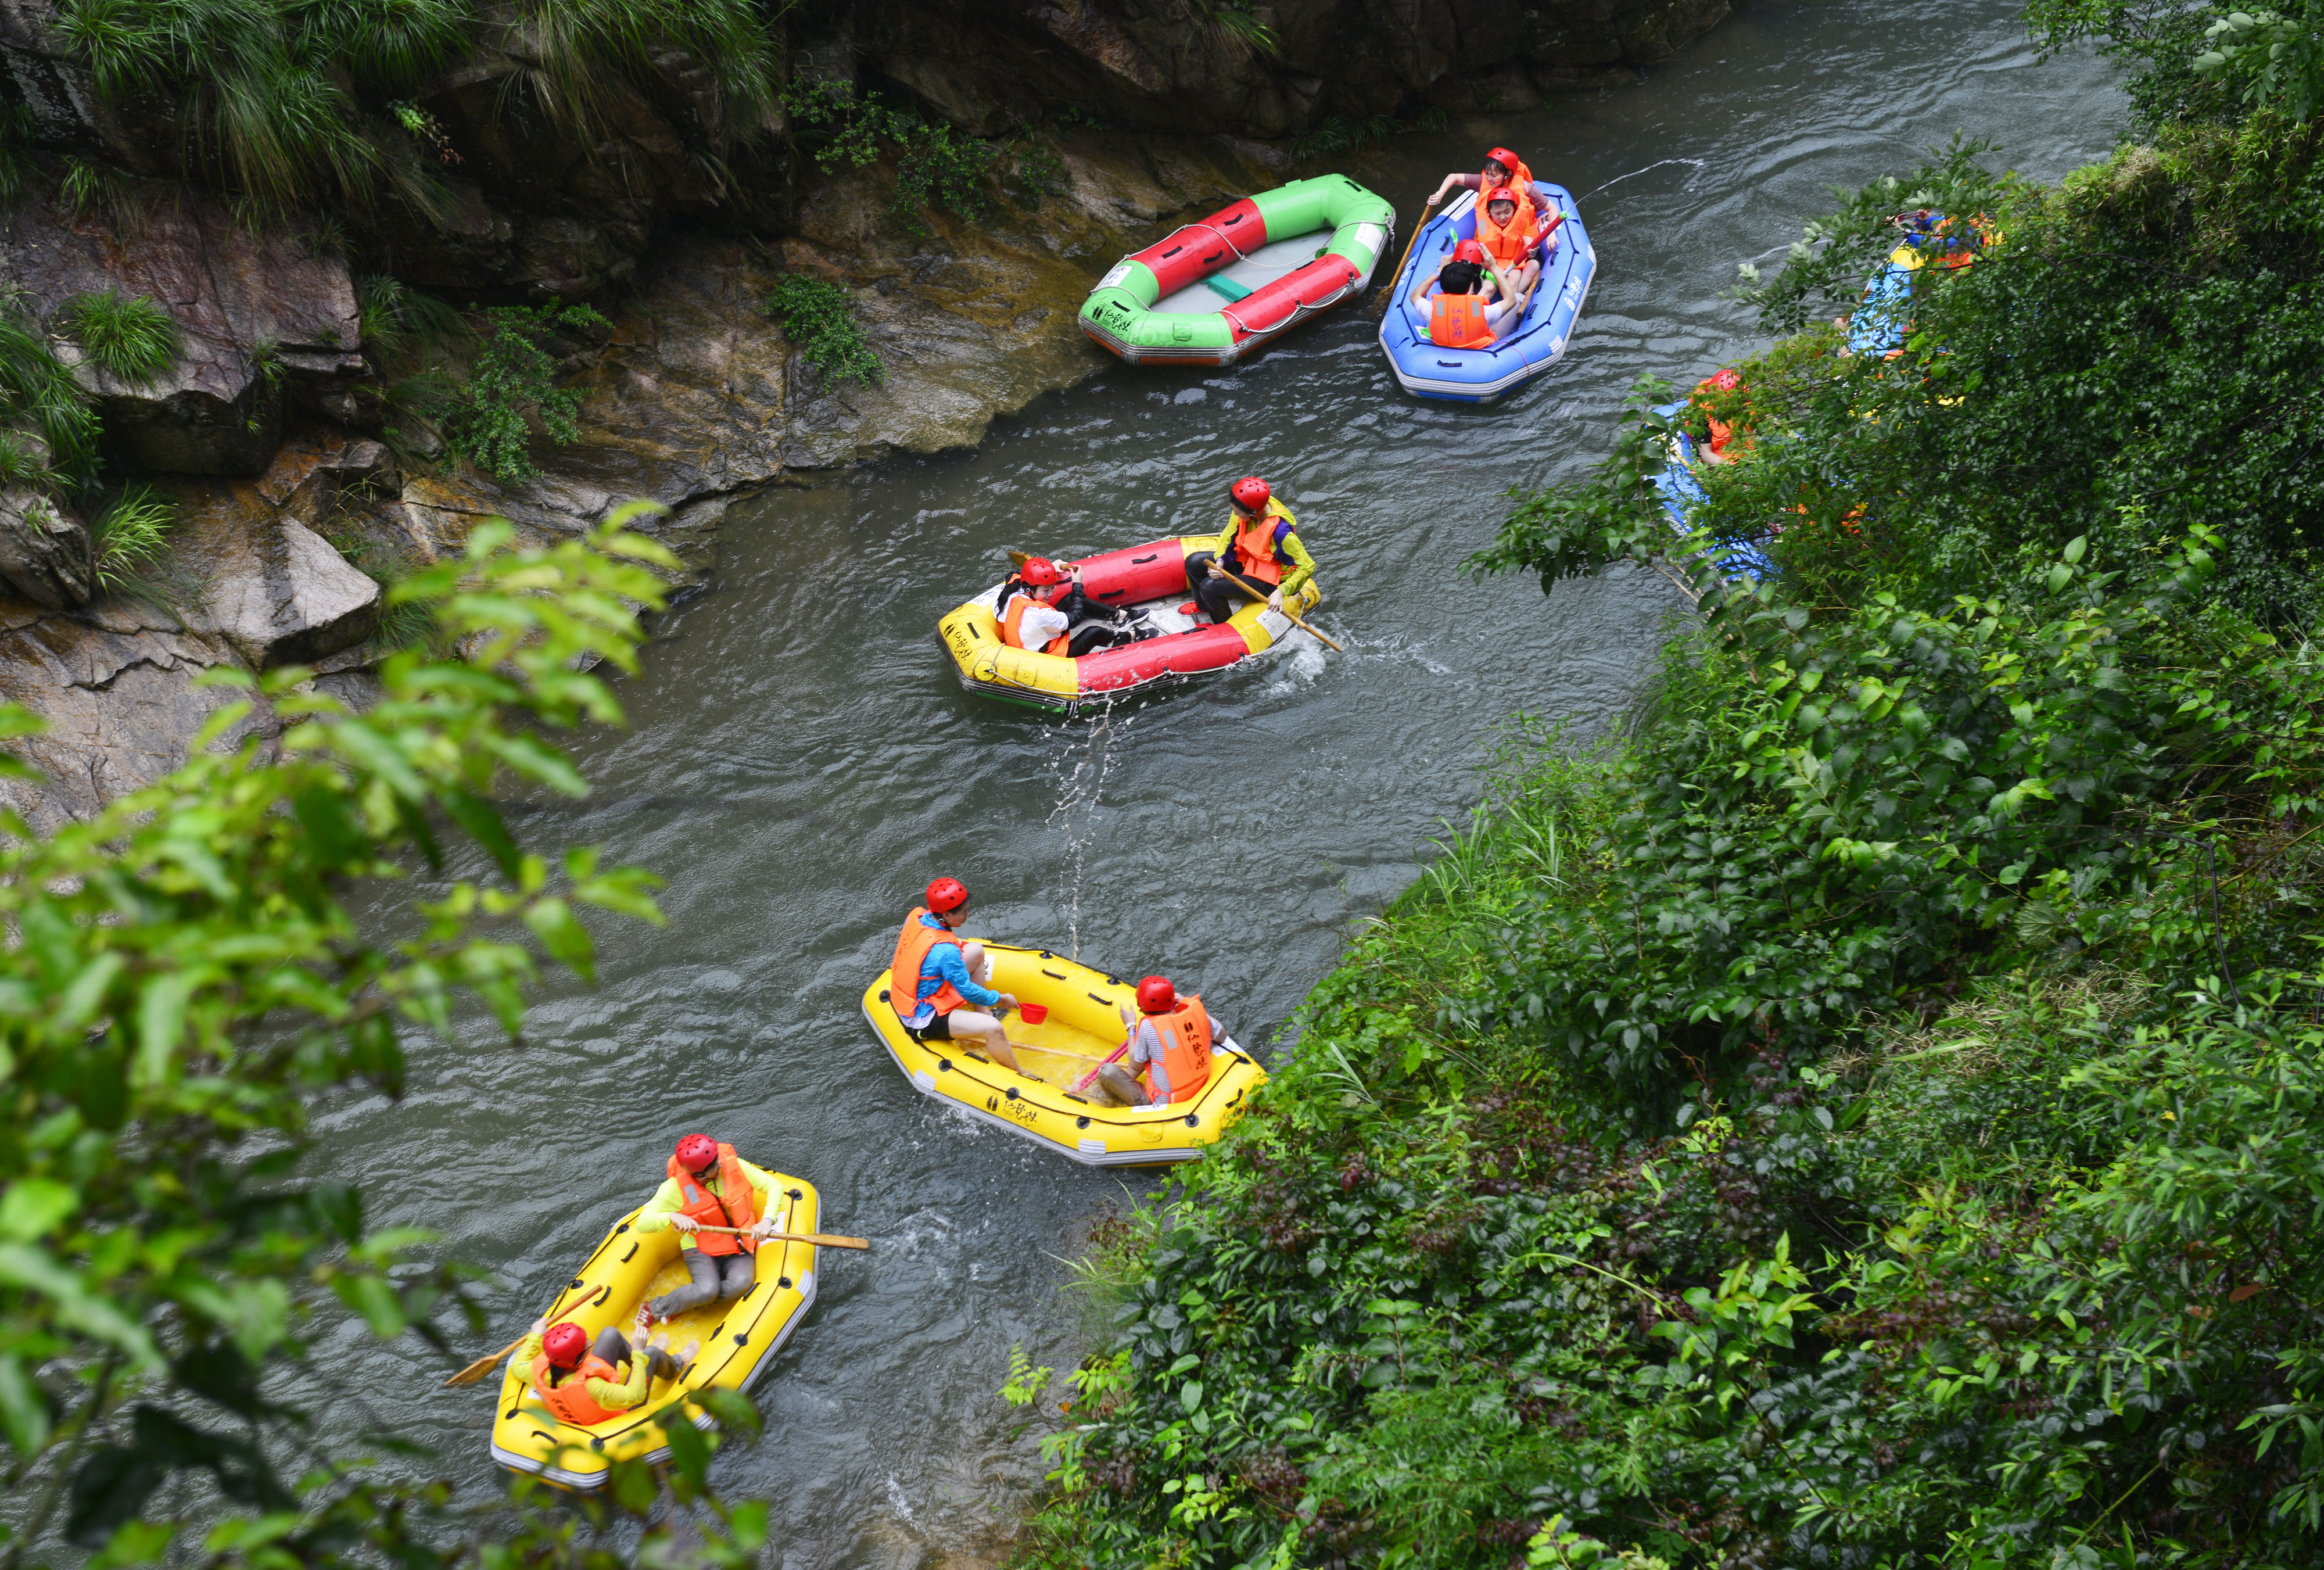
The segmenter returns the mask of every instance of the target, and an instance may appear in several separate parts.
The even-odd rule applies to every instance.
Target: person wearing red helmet
[[[926,905],[914,907],[902,925],[890,968],[889,1000],[905,1030],[919,1041],[953,1040],[981,1045],[991,1058],[1014,1072],[1024,1073],[1001,1018],[1018,1004],[1013,994],[991,989],[991,964],[981,943],[962,940],[954,935],[966,919],[969,892],[957,879],[941,876],[927,884]]]
[[[1111,1062],[1099,1069],[1098,1085],[1118,1104],[1130,1106],[1165,1105],[1189,1100],[1200,1093],[1211,1076],[1213,1030],[1198,995],[1180,998],[1169,979],[1157,975],[1142,978],[1136,992],[1139,1016],[1134,1022],[1128,1008],[1117,1006],[1127,1033],[1128,1058],[1136,1074]]]
[[[1425,279],[1418,280],[1410,298],[1413,307],[1430,309],[1430,340],[1440,347],[1477,349],[1494,343],[1496,330],[1513,318],[1522,306],[1478,241],[1465,240],[1457,245],[1445,261]],[[1433,299],[1429,296],[1432,287],[1440,291]]]
[[[997,595],[1001,637],[1008,646],[1077,658],[1096,650],[1137,641],[1141,633],[1122,624],[1128,614],[1087,599],[1078,572],[1069,574],[1047,558],[1028,557]]]
[[[1447,174],[1436,191],[1426,199],[1425,209],[1436,208],[1455,189],[1477,190],[1483,199],[1495,189],[1508,187],[1517,194],[1522,218],[1530,219],[1536,207],[1533,176],[1523,160],[1504,146],[1489,150],[1480,174],[1471,174],[1456,171]]]
[[[1506,185],[1486,194],[1477,219],[1477,241],[1490,264],[1513,285],[1516,312],[1521,316],[1540,278],[1545,258],[1556,248],[1556,232],[1565,215],[1554,211],[1545,222],[1537,219],[1518,201],[1514,190]]]
[[[755,1251],[765,1235],[773,1229],[775,1175],[741,1159],[732,1147],[698,1132],[682,1137],[666,1165],[666,1181],[638,1215],[633,1229],[641,1234],[677,1229],[690,1279],[645,1307],[656,1316],[666,1318],[713,1300],[739,1298],[755,1280]]]
[[[593,1342],[582,1326],[566,1320],[552,1326],[537,1317],[513,1355],[514,1365],[528,1368],[534,1392],[558,1419],[582,1427],[606,1421],[645,1402],[653,1380],[680,1380],[698,1351],[699,1342],[690,1342],[678,1353],[647,1343],[648,1311],[641,1307],[632,1333],[643,1355],[632,1355],[632,1340],[610,1325],[600,1331]]]
[[[1215,625],[1231,619],[1240,598],[1262,599],[1268,610],[1280,612],[1287,600],[1297,596],[1314,575],[1315,563],[1296,532],[1296,520],[1263,479],[1249,476],[1230,485],[1231,515],[1212,550],[1192,553],[1185,561],[1189,587],[1204,612]]]

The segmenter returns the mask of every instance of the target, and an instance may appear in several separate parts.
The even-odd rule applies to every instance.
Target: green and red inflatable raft
[[[1079,314],[1084,330],[1093,341],[1129,362],[1145,364],[1228,365],[1308,318],[1361,293],[1394,234],[1393,205],[1340,174],[1305,180],[1243,199],[1119,262],[1095,286]]]

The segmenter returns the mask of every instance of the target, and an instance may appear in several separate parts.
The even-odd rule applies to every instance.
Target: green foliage
[[[175,364],[182,352],[181,334],[174,319],[161,303],[146,297],[132,299],[110,289],[101,293],[80,294],[65,303],[64,319],[68,329],[99,368],[118,381],[134,384],[145,383]]]
[[[544,112],[586,133],[597,131],[617,87],[657,70],[653,51],[674,46],[705,68],[716,91],[715,125],[704,129],[714,143],[752,128],[778,95],[779,54],[766,16],[749,0],[542,0],[498,12],[457,0],[66,0],[57,22],[109,101],[162,101],[186,132],[177,152],[183,171],[229,191],[255,219],[279,222],[318,205],[365,209],[390,197],[425,217],[444,211],[442,194],[424,165],[401,155],[416,136],[441,164],[459,160],[439,126],[405,96],[447,67],[479,51],[515,42],[533,66],[523,89]]]
[[[521,484],[539,474],[529,455],[534,420],[552,440],[563,445],[578,439],[579,392],[555,387],[557,363],[543,344],[564,331],[609,328],[604,317],[586,306],[548,303],[527,307],[490,307],[484,311],[489,332],[447,421],[446,436],[454,450],[504,484]]]
[[[908,112],[890,108],[875,91],[858,95],[849,83],[819,80],[793,83],[782,99],[794,123],[809,133],[817,166],[827,174],[844,163],[861,169],[880,161],[883,145],[894,148],[898,183],[890,209],[915,234],[926,233],[926,214],[947,211],[975,218],[991,211],[986,184],[1001,166],[998,144],[962,134],[945,123],[926,121]]]
[[[53,473],[69,483],[83,483],[95,472],[99,424],[72,372],[56,357],[42,330],[10,302],[0,302],[0,430],[9,433],[12,468],[26,480]],[[45,453],[34,454],[23,438],[35,437]]]
[[[641,636],[632,605],[659,606],[662,548],[624,529],[631,508],[583,539],[519,551],[504,522],[479,526],[464,553],[408,580],[396,597],[429,607],[463,655],[400,654],[381,667],[384,700],[361,715],[304,687],[307,670],[212,674],[229,691],[180,770],[48,837],[9,817],[0,906],[17,941],[0,960],[0,1072],[14,1099],[14,1137],[0,1143],[0,1426],[25,1489],[15,1541],[43,1551],[57,1534],[119,1562],[200,1552],[226,1562],[440,1564],[472,1557],[576,1565],[587,1551],[536,1487],[519,1484],[514,1505],[455,1506],[447,1490],[392,1482],[356,1454],[318,1449],[300,1391],[318,1390],[307,1350],[359,1322],[383,1338],[411,1333],[446,1354],[445,1307],[468,1305],[476,1272],[409,1259],[425,1234],[367,1227],[364,1195],[300,1178],[311,1099],[357,1086],[400,1091],[406,1030],[450,1031],[456,996],[480,998],[513,1038],[542,959],[588,978],[595,942],[579,910],[659,922],[646,873],[604,866],[589,847],[527,848],[493,802],[507,783],[581,796],[587,787],[546,733],[621,717],[593,659],[632,670]],[[765,1512],[708,1498],[705,1440],[675,1445],[669,1487],[681,1506],[702,1503],[710,1554],[735,1564],[765,1543]],[[438,880],[408,924],[357,923],[346,895],[424,863]],[[597,1524],[649,1514],[660,1489],[641,1466],[582,1512]],[[747,1403],[733,1397],[715,1408],[729,1435],[756,1427]],[[484,871],[462,877],[445,868],[455,840],[474,845]],[[276,742],[242,726],[261,701],[282,721]],[[8,734],[30,734],[38,722],[12,708]],[[647,1527],[649,1555],[672,1528]]]
[[[171,500],[145,487],[138,486],[127,489],[101,512],[90,527],[97,579],[104,591],[115,594],[129,586],[139,571],[159,555],[165,545],[175,514]]]
[[[840,286],[803,274],[792,273],[782,276],[761,305],[761,313],[779,319],[787,334],[807,358],[827,376],[874,384],[885,380],[884,366],[876,352],[862,337],[853,300]]]
[[[1783,341],[1665,419],[1669,387],[1642,383],[1595,475],[1515,502],[1480,568],[1537,572],[1545,588],[1626,559],[1676,576],[1700,606],[1620,734],[1585,752],[1534,725],[1514,728],[1477,813],[1302,1005],[1287,1058],[1213,1153],[1158,1200],[1111,1339],[1079,1374],[1102,1390],[1062,1436],[1032,1556],[1059,1565],[1503,1565],[2229,1566],[2310,1563],[2324,1506],[2324,1175],[2309,1136],[2324,1088],[2324,667],[2311,641],[2315,426],[2303,372],[2319,340],[2315,136],[2271,101],[2236,124],[2189,123],[2048,190],[1985,173],[1972,147],[1843,198],[1754,298]],[[1922,207],[1986,237],[1965,265],[1919,270],[1897,356],[1847,356],[1834,328]],[[1717,417],[1740,435],[1679,532],[1649,487],[1680,431]],[[1762,582],[1728,578],[1711,559],[1745,541],[1776,562]],[[2059,5],[2046,23],[2086,30],[2130,8]],[[2176,50],[2185,18],[2155,6],[2153,36]],[[2187,77],[2194,119],[2218,111],[2216,88]]]
[[[2254,12],[2232,11],[2205,30],[2206,50],[2190,63],[2198,77],[2244,80],[2243,100],[2249,105],[2274,104],[2296,122],[2307,122],[2324,103],[2324,14],[2309,5],[2294,17],[2265,8]]]
[[[1407,121],[1386,115],[1354,117],[1339,115],[1329,115],[1290,143],[1294,156],[1303,161],[1343,161],[1397,136],[1417,131],[1442,132],[1449,124],[1449,115],[1442,108],[1426,108]]]

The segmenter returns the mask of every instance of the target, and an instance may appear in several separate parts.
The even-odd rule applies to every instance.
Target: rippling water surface
[[[1676,596],[1652,575],[1620,575],[1541,595],[1530,580],[1473,585],[1454,569],[1493,534],[1508,488],[1575,473],[1603,451],[1622,392],[1643,371],[1691,380],[1754,346],[1748,317],[1721,298],[1741,261],[1775,259],[1834,185],[1899,171],[1958,130],[1991,139],[2022,172],[2051,179],[2110,148],[2126,118],[2107,69],[2081,57],[2037,65],[2009,0],[1754,5],[1634,86],[1396,143],[1352,169],[1411,217],[1441,175],[1503,141],[1581,198],[1601,261],[1586,319],[1560,369],[1489,411],[1415,402],[1395,390],[1364,309],[1312,324],[1252,364],[1215,374],[1119,367],[997,428],[977,453],[876,466],[822,491],[778,493],[733,514],[714,590],[672,616],[624,697],[635,729],[581,743],[595,799],[531,821],[535,836],[591,840],[667,876],[668,930],[611,932],[599,989],[553,991],[514,1049],[475,1020],[459,1046],[420,1048],[410,1096],[333,1109],[327,1159],[372,1195],[375,1222],[428,1226],[508,1280],[487,1345],[518,1333],[614,1214],[648,1193],[676,1133],[700,1127],[822,1188],[827,1227],[875,1239],[871,1255],[825,1255],[820,1299],[760,1390],[769,1435],[717,1464],[724,1489],[772,1497],[785,1566],[918,1565],[927,1549],[972,1550],[1038,1479],[1038,1460],[995,1398],[1012,1342],[1062,1367],[1076,1355],[1060,1261],[1095,1211],[1150,1179],[1085,1170],[919,1098],[870,1036],[856,1002],[922,883],[951,872],[977,891],[976,931],[1069,949],[1126,974],[1161,970],[1204,995],[1246,1042],[1264,1042],[1336,956],[1343,930],[1412,878],[1421,843],[1475,799],[1474,760],[1513,709],[1602,721],[1646,672]],[[1302,518],[1344,658],[1314,648],[1071,725],[964,696],[933,640],[937,615],[999,575],[1006,546],[1074,555],[1217,524],[1225,482],[1248,471],[1269,476]],[[489,1396],[430,1390],[404,1413],[461,1470],[485,1475]],[[412,1371],[350,1329],[341,1350],[385,1388]]]

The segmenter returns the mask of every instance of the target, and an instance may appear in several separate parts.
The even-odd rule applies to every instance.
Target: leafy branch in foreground
[[[0,1422],[24,1498],[7,1564],[61,1536],[115,1562],[446,1564],[513,1552],[568,1564],[592,1550],[527,1501],[455,1508],[444,1489],[405,1482],[318,1436],[294,1391],[334,1388],[306,1350],[352,1314],[382,1338],[412,1333],[442,1353],[441,1307],[471,1304],[475,1271],[430,1256],[426,1233],[367,1229],[364,1195],[340,1182],[301,1180],[309,1098],[344,1085],[401,1091],[410,1029],[450,1034],[456,999],[478,998],[512,1037],[544,960],[588,979],[596,950],[583,910],[659,924],[650,873],[603,864],[590,847],[527,848],[493,803],[506,781],[579,797],[587,785],[543,733],[622,717],[594,660],[633,670],[641,637],[633,606],[659,607],[666,550],[628,529],[633,506],[582,539],[527,550],[497,521],[477,528],[465,552],[398,585],[393,599],[427,609],[460,658],[406,651],[381,666],[383,700],[362,714],[305,687],[306,670],[211,673],[228,692],[179,771],[46,838],[0,814],[0,918],[21,939],[0,953],[0,1082],[12,1107],[0,1168]],[[707,1449],[688,1447],[672,1486],[729,1563],[764,1542],[764,1515],[708,1500],[701,1484]],[[426,864],[440,890],[401,937],[355,918],[349,896],[405,877]],[[660,1490],[642,1469],[616,1480],[614,1510],[645,1514]],[[463,843],[482,853],[483,872],[456,876],[449,858]],[[245,725],[263,704],[283,724],[277,743]],[[34,734],[39,722],[9,707],[0,723],[10,736]],[[740,1402],[720,1415],[735,1430],[754,1420]],[[197,1519],[209,1537],[171,1544]]]

